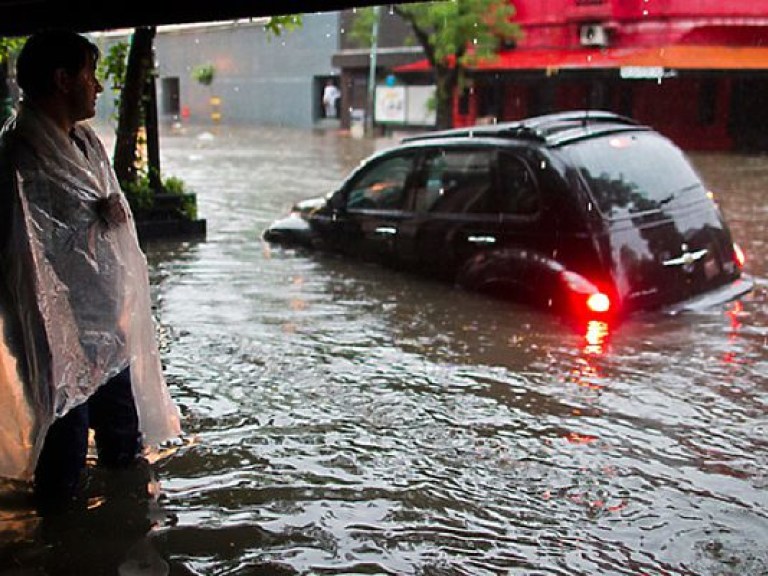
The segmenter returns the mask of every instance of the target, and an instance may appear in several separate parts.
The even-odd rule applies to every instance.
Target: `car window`
[[[346,205],[347,209],[369,209],[392,210],[402,209],[405,201],[405,188],[407,179],[413,164],[413,155],[401,155],[382,160],[355,178],[348,190]]]
[[[539,193],[531,171],[521,159],[509,153],[503,152],[499,155],[499,172],[501,185],[500,204],[500,211],[506,214],[519,215],[530,215],[536,213],[539,208]]]
[[[705,194],[698,176],[681,151],[665,138],[649,133],[638,134],[623,134],[581,141],[568,147],[601,212],[610,217],[614,218],[645,211],[659,209],[672,200],[685,194]]]
[[[443,213],[476,213],[499,212],[494,207],[491,167],[492,163],[492,152],[488,150],[440,150],[429,154],[425,159],[423,184],[416,191],[416,211]]]

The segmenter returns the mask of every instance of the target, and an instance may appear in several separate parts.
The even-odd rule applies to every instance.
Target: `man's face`
[[[86,63],[76,76],[69,76],[68,88],[66,96],[71,119],[75,122],[93,117],[96,112],[96,102],[98,94],[104,90],[96,77],[95,64],[93,56],[89,54]]]

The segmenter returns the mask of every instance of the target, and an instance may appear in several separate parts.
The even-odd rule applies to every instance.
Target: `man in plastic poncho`
[[[17,60],[17,80],[24,96],[18,116],[7,122],[0,136],[0,477],[32,481],[38,505],[44,508],[61,504],[75,496],[86,461],[89,428],[94,430],[99,466],[122,467],[134,465],[143,448],[179,435],[179,415],[168,393],[161,370],[151,313],[146,261],[138,243],[131,211],[120,189],[104,147],[91,128],[80,121],[94,117],[97,96],[103,89],[95,77],[98,49],[84,37],[67,31],[48,31],[29,37]]]

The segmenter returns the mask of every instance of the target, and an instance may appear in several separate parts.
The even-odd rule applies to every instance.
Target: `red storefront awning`
[[[768,69],[768,47],[701,46],[689,45],[671,45],[666,47],[643,50],[627,57],[623,66],[659,66],[670,69],[691,70],[755,70]]]
[[[613,69],[625,67],[658,67],[666,69],[688,70],[737,70],[744,69],[753,70],[768,69],[768,47],[735,47],[713,46],[672,45],[654,48],[531,49],[503,51],[494,59],[482,61],[471,68],[475,70],[488,71],[526,70],[543,70],[551,72],[572,69]],[[431,69],[427,59],[394,69],[396,73],[426,72]]]

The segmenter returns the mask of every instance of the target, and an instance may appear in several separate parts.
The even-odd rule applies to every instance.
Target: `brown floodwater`
[[[756,282],[756,290],[739,303],[684,316],[643,315],[612,329],[594,324],[581,334],[551,316],[419,278],[324,255],[266,246],[259,238],[265,227],[298,199],[327,193],[367,154],[395,140],[357,140],[332,132],[218,126],[165,130],[161,143],[164,174],[181,177],[198,195],[199,213],[208,223],[207,241],[153,243],[147,247],[167,379],[183,414],[187,442],[156,464],[152,499],[128,480],[92,472],[84,508],[58,518],[41,520],[17,500],[0,501],[0,574],[164,574],[235,575],[267,574],[540,575],[755,575],[768,573],[768,199],[768,156],[696,153],[692,158],[719,200]]]

